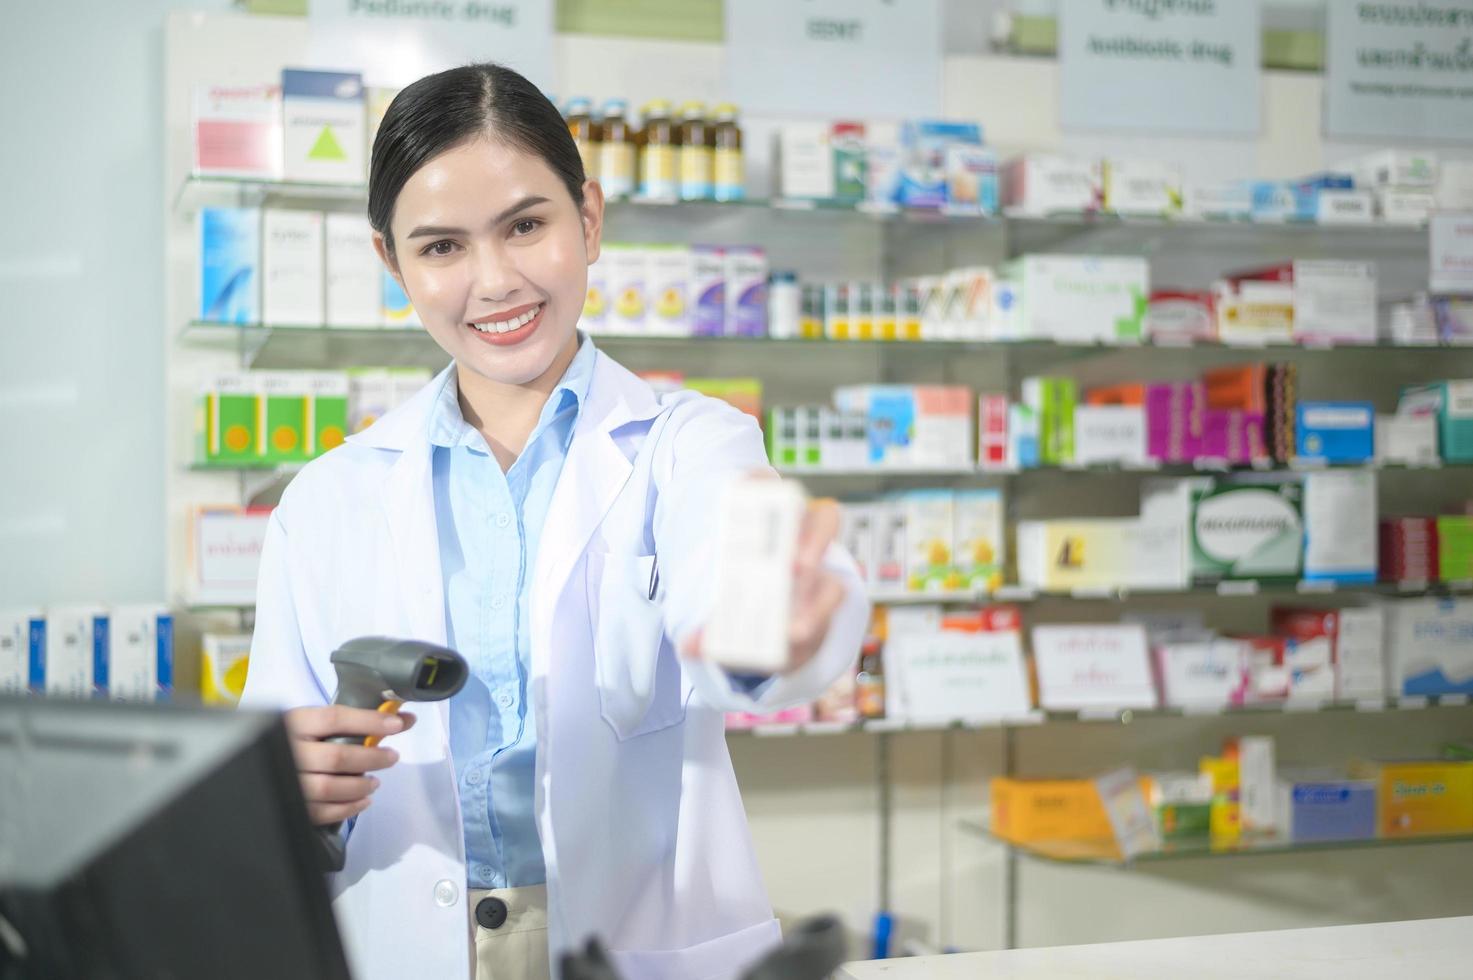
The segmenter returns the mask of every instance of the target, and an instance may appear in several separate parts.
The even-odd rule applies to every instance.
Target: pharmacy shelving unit
[[[774,268],[792,268],[806,279],[876,279],[927,273],[1039,251],[1149,256],[1157,286],[1204,287],[1223,270],[1306,256],[1376,260],[1383,297],[1409,298],[1427,278],[1427,230],[1387,225],[1325,227],[1309,224],[1123,219],[1085,215],[988,217],[837,207],[778,199],[738,203],[612,202],[605,237],[634,242],[687,241],[763,245]],[[860,382],[961,383],[1016,396],[1022,376],[1049,371],[1069,372],[1085,383],[1184,376],[1210,365],[1249,359],[1290,359],[1301,367],[1301,391],[1315,398],[1376,397],[1385,405],[1398,383],[1473,372],[1473,349],[1381,344],[1247,347],[1218,344],[1079,345],[1036,341],[850,341],[597,335],[597,344],[632,369],[761,378],[770,404],[824,403],[835,384]],[[1009,473],[973,469],[789,471],[822,492],[866,494],[904,487],[1004,482],[1009,519],[1074,514],[1082,501],[1128,511],[1142,476],[1234,470],[1217,459],[1187,464],[1041,468]],[[444,365],[441,350],[419,329],[347,329],[276,324],[225,325],[182,318],[171,326],[177,347],[234,367],[327,369],[359,365]],[[1116,590],[1047,594],[1011,586],[990,595],[970,593],[876,595],[877,603],[1018,601],[1042,621],[1097,618],[1125,604],[1172,600],[1215,610],[1228,621],[1262,614],[1262,603],[1296,598],[1329,604],[1369,597],[1473,593],[1473,583],[1387,583],[1350,587],[1318,582],[1231,582],[1173,593]],[[1183,724],[1220,713],[1214,710],[1159,710],[1146,712],[1034,713],[1011,719],[960,719],[923,723],[884,721],[758,726],[751,738],[862,734],[873,740],[879,840],[878,893],[882,908],[892,904],[893,739],[913,733],[999,731],[1006,774],[1018,773],[1019,742],[1028,732],[1084,724]],[[185,178],[171,196],[174,217],[181,222],[205,205],[363,209],[364,188]],[[1437,702],[1407,699],[1339,705],[1318,703],[1229,712],[1223,719],[1258,721],[1273,714],[1316,715],[1350,725],[1371,715],[1466,706],[1466,698]],[[212,467],[175,454],[173,468],[193,478],[228,481],[241,499],[276,493],[299,466]],[[1441,469],[1373,464],[1411,508],[1435,509],[1441,493],[1473,481],[1439,479]],[[1007,845],[1005,943],[1018,942],[1019,856],[1065,859]],[[1376,393],[1347,387],[1349,379],[1370,376],[1384,380]],[[1251,853],[1297,854],[1325,848],[1265,847]],[[1108,856],[1068,860],[1110,864]],[[1315,469],[1306,460],[1280,469]],[[218,609],[191,607],[203,616]]]

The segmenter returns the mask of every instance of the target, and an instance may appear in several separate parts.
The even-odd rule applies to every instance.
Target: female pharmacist
[[[699,656],[699,632],[713,602],[713,506],[728,483],[768,469],[757,424],[725,403],[687,393],[662,398],[577,331],[589,264],[598,259],[605,201],[598,183],[586,180],[575,143],[555,107],[516,72],[483,63],[420,79],[393,100],[373,145],[368,208],[379,254],[452,364],[410,401],[301,471],[273,514],[262,560],[253,651],[243,703],[285,707],[303,788],[316,824],[349,820],[346,868],[332,880],[338,920],[359,980],[429,978],[547,978],[551,955],[600,935],[629,980],[731,978],[780,937],[761,883],[723,735],[724,710],[763,711],[816,697],[855,660],[868,606],[851,561],[833,544],[838,516],[833,505],[810,508],[799,545],[787,670],[768,678],[732,675]],[[446,643],[467,657],[473,677],[451,701],[426,706],[424,719],[328,706],[336,685],[329,655],[344,640],[373,633]],[[392,735],[378,748],[326,744],[330,734]]]

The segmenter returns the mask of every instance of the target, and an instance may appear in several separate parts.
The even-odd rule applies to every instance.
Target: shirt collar
[[[574,357],[544,406],[538,423],[529,440],[529,444],[560,414],[570,409],[576,414],[585,401],[592,380],[596,351],[592,339],[580,331],[578,335],[579,345]],[[458,367],[448,372],[429,415],[428,435],[431,445],[448,448],[485,443],[479,432],[465,420],[458,401]]]

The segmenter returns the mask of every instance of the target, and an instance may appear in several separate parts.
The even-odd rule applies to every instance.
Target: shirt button
[[[459,889],[453,881],[443,878],[434,885],[434,900],[440,907],[450,907],[458,902],[459,894]]]
[[[514,700],[511,694],[503,692],[497,696],[496,700],[499,706],[503,708],[503,709],[510,708]]]
[[[480,769],[473,769],[466,775],[466,781],[472,785],[479,785],[483,780],[483,775]]]
[[[491,607],[495,610],[501,610],[505,605],[505,599],[501,596],[495,596],[491,601]]]
[[[483,881],[489,881],[493,878],[494,870],[488,865],[481,864],[478,868],[478,873]]]
[[[510,523],[511,518],[508,514],[503,512],[497,515],[496,520],[496,525],[500,528],[506,528]]]

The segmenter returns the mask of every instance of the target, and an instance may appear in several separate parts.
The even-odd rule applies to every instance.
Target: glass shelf
[[[1229,845],[1214,845],[1207,841],[1173,842],[1161,850],[1139,854],[1128,860],[1124,858],[1114,840],[1047,841],[1017,844],[993,834],[982,823],[962,820],[961,826],[964,831],[1014,849],[1023,854],[1057,863],[1117,866],[1163,861],[1241,856],[1311,853],[1324,851],[1363,850],[1391,847],[1473,842],[1473,834],[1425,835],[1397,838],[1375,838],[1340,841],[1297,842],[1277,837],[1246,838]]]
[[[236,350],[247,364],[276,367],[327,368],[349,364],[445,364],[445,354],[422,328],[334,327],[281,324],[235,324],[193,321],[180,330],[179,341],[185,345]],[[1339,351],[1388,350],[1442,354],[1450,350],[1473,351],[1473,346],[1380,344],[1374,345],[1237,347],[1223,344],[1199,344],[1189,349],[1175,344],[1104,345],[1059,343],[1051,341],[994,341],[972,340],[878,341],[751,337],[639,336],[594,333],[594,342],[612,352],[671,351],[680,353],[727,349],[770,352],[775,356],[826,354],[845,348],[920,354],[924,356],[949,357],[962,352],[1050,351],[1069,352],[1231,350],[1267,355],[1297,351],[1330,354]]]
[[[1418,464],[1380,461],[1332,462],[1300,458],[1281,465],[1269,460],[1259,460],[1246,464],[1236,464],[1220,459],[1203,459],[1180,463],[1152,461],[1136,464],[1105,464],[1042,466],[1017,469],[996,469],[976,467],[923,468],[873,467],[834,469],[820,469],[792,466],[775,467],[784,475],[802,479],[830,479],[973,476],[999,478],[1011,478],[1050,473],[1092,474],[1182,475],[1236,472],[1314,472],[1328,469],[1423,472],[1454,468],[1473,467],[1473,462],[1439,461]]]
[[[876,592],[869,597],[877,604],[983,604],[1020,603],[1051,599],[1119,601],[1134,597],[1206,596],[1247,597],[1262,595],[1302,595],[1363,594],[1411,597],[1417,596],[1473,593],[1473,580],[1457,580],[1441,582],[1416,581],[1360,583],[1343,583],[1330,580],[1267,581],[1251,580],[1233,580],[1181,589],[1117,588],[1095,588],[1066,591],[1047,591],[1013,584],[1005,585],[994,591]]]
[[[812,722],[759,724],[748,728],[728,728],[727,735],[750,735],[754,737],[788,737],[862,733],[871,734],[982,730],[1077,724],[1126,724],[1155,719],[1198,719],[1224,717],[1260,718],[1273,715],[1378,713],[1389,711],[1420,711],[1470,706],[1466,695],[1450,695],[1439,698],[1416,697],[1368,698],[1355,701],[1276,702],[1234,707],[1194,708],[1102,709],[1067,711],[1045,711],[1035,709],[1019,716],[921,720],[891,719],[870,719],[852,722],[816,721]]]
[[[1088,238],[1091,251],[1114,247],[1163,251],[1177,247],[1172,238],[1182,232],[1196,241],[1231,245],[1280,240],[1337,247],[1349,242],[1382,251],[1423,251],[1428,247],[1426,227],[1375,222],[1360,224],[1322,224],[1315,222],[1263,222],[1239,219],[1131,216],[1097,213],[1059,213],[1040,215],[1011,211],[998,215],[900,208],[896,205],[781,198],[749,198],[728,202],[638,198],[610,199],[611,212],[677,212],[695,217],[711,213],[765,212],[887,222],[961,222],[1008,233],[1020,242],[1015,252],[1056,248],[1062,239]],[[185,178],[173,200],[176,212],[186,214],[212,204],[241,206],[278,202],[318,203],[349,202],[366,205],[367,185],[313,183],[264,179],[193,176]]]
[[[190,472],[229,473],[260,473],[293,474],[301,470],[307,461],[281,462],[232,461],[228,462],[195,461],[190,463],[187,468]]]

